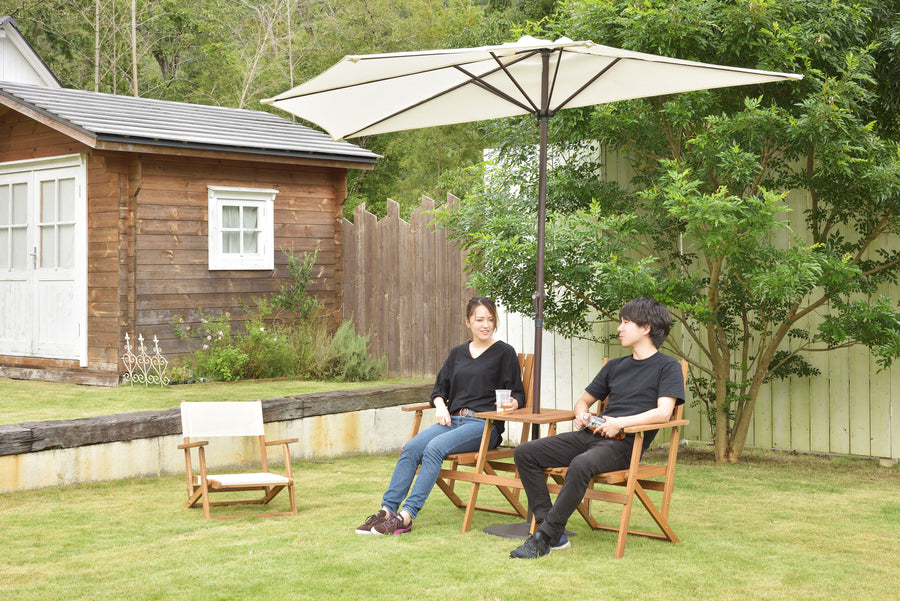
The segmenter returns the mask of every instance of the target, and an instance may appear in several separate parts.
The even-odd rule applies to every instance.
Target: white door
[[[47,161],[6,165],[0,173],[0,300],[0,355],[27,356],[78,360],[86,366],[86,209],[84,168],[79,156],[76,166],[59,166],[73,161]]]

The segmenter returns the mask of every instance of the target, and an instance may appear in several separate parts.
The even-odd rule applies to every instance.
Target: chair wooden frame
[[[455,488],[456,482],[482,482],[498,476],[498,472],[511,472],[514,479],[518,474],[512,461],[514,449],[509,447],[498,447],[487,451],[483,468],[483,474],[476,474],[474,470],[478,460],[478,452],[453,454],[446,456],[444,461],[450,465],[440,470],[437,485],[456,507],[467,510],[468,519],[464,520],[462,532],[468,531],[471,524],[471,512],[475,509],[500,514],[517,516],[527,519],[527,508],[520,499],[521,487],[509,486],[498,483],[493,483],[512,507],[476,506],[470,509],[468,499],[461,498]],[[526,398],[525,408],[531,409],[533,400],[534,354],[519,353],[518,357]],[[432,408],[431,403],[419,403],[411,405],[403,406],[402,410],[415,412],[409,438],[413,437],[419,433],[424,410]],[[519,443],[528,441],[530,434],[530,429],[527,424],[523,424]],[[552,423],[549,434],[555,434],[556,424]]]
[[[625,433],[634,434],[634,439],[629,468],[600,474],[592,478],[578,511],[593,529],[614,531],[618,533],[614,558],[619,559],[623,557],[628,533],[679,543],[678,539],[669,523],[670,506],[674,487],[674,475],[681,428],[690,422],[683,418],[683,405],[677,405],[670,420],[659,424],[625,428]],[[640,463],[645,431],[671,429],[666,463],[661,465]],[[604,501],[623,505],[618,526],[600,524],[591,513],[590,501]],[[629,526],[634,497],[639,499],[662,532],[653,532],[631,529]],[[545,472],[554,482],[547,484],[551,493],[559,493],[567,468],[549,468]],[[659,507],[655,505],[648,494],[648,490],[663,492]],[[625,487],[625,492],[613,492],[600,486]],[[601,413],[609,399],[605,399],[598,404],[597,414]],[[683,375],[686,381],[688,365],[686,361],[681,361]],[[661,476],[662,480],[650,480]]]
[[[202,505],[205,519],[226,519],[242,516],[234,515],[211,515],[211,507],[231,505],[258,504],[267,504],[284,489],[288,490],[291,511],[248,514],[263,517],[296,515],[297,511],[289,444],[297,442],[298,438],[270,441],[265,440],[261,403],[257,401],[247,402],[209,402],[181,403],[181,413],[184,442],[176,448],[184,450],[188,497],[185,507],[192,508]],[[252,437],[258,439],[261,469],[258,473],[233,473],[213,475],[207,472],[206,447],[210,441],[196,439],[215,437]],[[285,476],[268,471],[267,448],[280,445],[283,449]],[[262,496],[257,498],[212,502],[210,498],[211,493],[242,492],[262,490]],[[191,449],[197,449],[199,473],[194,473]]]

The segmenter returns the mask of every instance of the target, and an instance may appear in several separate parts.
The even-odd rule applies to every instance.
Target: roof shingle
[[[128,143],[185,147],[370,163],[374,163],[379,155],[348,142],[336,142],[324,133],[266,112],[150,99],[61,88],[51,88],[0,81],[0,95],[35,110],[60,123],[73,127],[98,140]]]

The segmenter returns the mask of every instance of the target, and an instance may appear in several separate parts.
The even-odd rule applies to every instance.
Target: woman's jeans
[[[484,419],[471,417],[451,416],[451,426],[435,424],[416,435],[405,444],[395,467],[388,489],[383,497],[382,505],[396,513],[403,502],[403,508],[414,520],[435,484],[445,456],[453,453],[476,452],[479,448],[484,429]],[[490,448],[496,447],[500,441],[500,437],[494,428],[491,433]]]

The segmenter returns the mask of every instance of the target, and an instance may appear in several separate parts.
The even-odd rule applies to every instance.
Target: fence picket
[[[400,218],[398,204],[389,198],[387,216],[379,220],[362,205],[354,211],[354,222],[344,221],[344,244],[354,247],[345,249],[343,267],[345,284],[343,314],[344,319],[353,318],[359,333],[369,334],[371,351],[387,358],[390,372],[404,377],[437,374],[449,348],[466,340],[464,303],[475,292],[465,287],[466,277],[460,250],[447,241],[445,231],[427,227],[433,218],[428,212],[434,208],[434,201],[425,197],[408,222]]]

